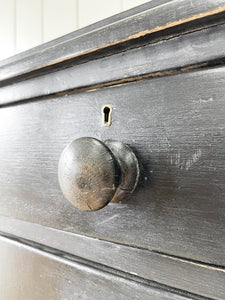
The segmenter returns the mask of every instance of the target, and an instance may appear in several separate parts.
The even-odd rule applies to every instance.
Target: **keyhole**
[[[107,123],[108,123],[109,117],[110,109],[107,105],[104,109],[104,120],[105,118],[104,122]]]
[[[111,119],[112,107],[110,105],[106,105],[102,107],[103,123],[104,126],[110,126],[111,124]]]

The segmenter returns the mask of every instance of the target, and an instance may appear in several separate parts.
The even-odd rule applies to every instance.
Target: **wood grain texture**
[[[203,297],[223,300],[225,292],[225,269],[195,261],[190,261],[183,258],[176,257],[141,249],[135,248],[75,234],[68,233],[34,224],[8,218],[4,217],[0,217],[0,234],[11,238],[20,240],[25,244],[30,245],[61,256],[66,257],[78,262],[82,262],[112,273],[118,274],[122,273],[126,278],[130,276],[137,281],[150,280],[152,286],[160,287],[160,283],[164,288],[169,286],[178,290],[190,293],[189,296],[193,297],[195,293]]]
[[[196,72],[156,79],[83,93],[60,97],[46,101],[42,100],[0,109],[0,137],[1,141],[0,154],[0,169],[2,175],[0,179],[1,199],[0,214],[28,221],[51,227],[157,251],[219,265],[225,265],[224,254],[225,247],[224,222],[225,207],[224,200],[224,167],[223,162],[225,154],[224,139],[225,132],[224,121],[225,116],[224,99],[224,67]],[[92,136],[101,140],[114,139],[120,140],[129,145],[135,150],[141,167],[141,183],[132,196],[121,204],[110,204],[102,210],[88,214],[77,210],[63,197],[58,186],[57,171],[59,157],[65,146],[74,139],[83,136]],[[101,107],[106,104],[111,104],[113,108],[111,127],[102,126]]]
[[[25,51],[13,56],[9,57],[6,59],[0,61],[0,66],[4,66],[25,58],[26,57],[30,56],[47,48],[64,41],[70,39],[77,37],[81,35],[97,29],[101,27],[106,26],[113,22],[119,21],[124,18],[129,17],[133,15],[141,12],[147,9],[148,9],[164,4],[174,0],[152,0],[152,1],[143,5],[134,8],[128,11],[125,11],[121,13],[100,21],[96,23],[80,29],[51,41],[45,43],[37,46],[29,50]]]
[[[35,52],[15,62],[3,64],[0,70],[0,80],[4,80],[19,76],[26,79],[33,71],[36,77],[44,72],[54,71],[60,67],[64,68],[75,64],[79,64],[85,60],[91,60],[127,49],[137,47],[144,43],[153,42],[156,37],[162,36],[166,38],[186,32],[199,29],[207,25],[212,18],[214,23],[224,22],[225,6],[225,1],[221,0],[211,1],[212,0],[202,1],[196,1],[194,6],[192,0],[180,0],[178,1],[170,1],[160,5],[160,2],[153,2],[146,10],[126,18],[113,22],[106,26],[101,27],[88,33],[82,34],[58,44],[56,43],[51,47],[44,48],[40,51]]]
[[[43,287],[34,286],[32,294],[38,299],[44,294],[48,298],[65,298],[86,296],[98,299],[113,298],[129,299],[134,296],[138,299],[182,299],[186,296],[195,299],[210,298],[223,300],[224,296],[225,240],[225,196],[224,176],[225,142],[224,32],[225,0],[208,1],[170,1],[160,0],[150,2],[142,7],[115,17],[42,46],[2,63],[0,70],[0,101],[2,105],[0,112],[0,191],[0,233],[21,242],[10,247],[2,245],[3,268],[0,268],[0,291],[6,294],[15,293],[14,298],[29,297],[30,289],[20,288],[24,283],[28,286],[33,267],[37,265],[30,282],[35,283],[45,273]],[[132,196],[120,203],[111,203],[100,211],[89,213],[77,210],[63,196],[59,188],[57,172],[59,158],[65,146],[75,139],[86,136],[96,138],[103,141],[111,139],[123,142],[131,146],[139,160],[141,172],[140,183]],[[107,104],[112,106],[111,126],[105,127],[102,123],[102,107]],[[11,275],[17,264],[23,268],[24,278],[18,276],[19,272]],[[16,283],[12,290],[9,285],[11,279]],[[22,265],[25,256],[30,263]],[[41,253],[27,245],[42,249]],[[103,287],[101,291],[95,285]],[[64,280],[71,277],[71,282]],[[156,287],[165,289],[160,291]]]
[[[65,196],[73,205],[79,209],[87,211],[94,211],[100,209],[109,203],[113,198],[120,183],[121,172],[116,159],[110,150],[103,141],[87,137],[81,138],[73,141],[65,148],[60,158],[58,172],[59,183],[62,191]]]
[[[28,299],[37,300],[41,299],[46,300],[65,299],[69,300],[80,299],[94,299],[98,300],[113,299],[146,299],[153,300],[157,299],[162,300],[186,300],[191,298],[156,289],[110,274],[105,273],[99,270],[65,259],[44,252],[8,239],[0,237],[0,254],[1,258],[0,279],[0,294],[2,300],[14,299],[21,300]]]
[[[67,93],[67,91],[75,91],[81,89],[89,90],[115,84],[165,76],[172,74],[192,71],[196,68],[203,68],[224,63],[225,53],[224,47],[225,39],[225,25],[217,26],[154,44],[148,45],[85,63],[69,68],[20,82],[0,88],[0,104],[5,104],[24,100],[42,96],[54,96],[55,93]]]

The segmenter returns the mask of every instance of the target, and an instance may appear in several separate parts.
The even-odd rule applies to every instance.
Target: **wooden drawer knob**
[[[60,158],[58,172],[59,184],[64,195],[73,205],[82,210],[93,211],[101,209],[111,201],[117,203],[133,192],[137,184],[139,176],[139,168],[137,158],[129,146],[121,142],[110,140],[103,142],[91,137],[84,137],[75,140],[65,148]]]

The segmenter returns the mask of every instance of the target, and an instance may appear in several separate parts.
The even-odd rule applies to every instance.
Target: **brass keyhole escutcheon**
[[[102,122],[105,127],[106,125],[106,127],[111,125],[112,116],[111,118],[112,112],[112,106],[110,105],[104,105],[102,108]]]

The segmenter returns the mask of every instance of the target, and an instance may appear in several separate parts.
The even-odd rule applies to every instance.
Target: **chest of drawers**
[[[0,176],[0,210],[1,254],[0,299],[217,299],[225,299],[225,199],[225,70],[224,65],[225,21],[225,1],[183,1],[153,0],[147,4],[95,24],[1,62],[0,67]],[[82,137],[92,137],[100,141],[115,140],[130,146],[138,161],[140,173],[137,187],[131,195],[118,203],[111,203],[99,210],[89,212],[78,209],[65,199],[58,182],[58,164],[63,149],[74,140]],[[111,110],[110,126],[104,126],[104,108],[108,104]],[[103,169],[101,156],[97,166],[100,173]],[[100,187],[97,183],[95,191],[99,194]]]

